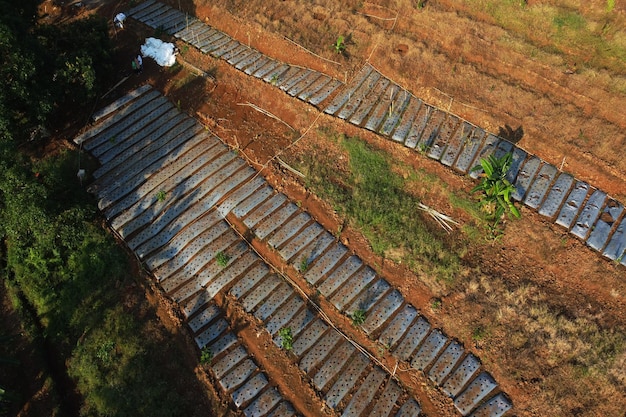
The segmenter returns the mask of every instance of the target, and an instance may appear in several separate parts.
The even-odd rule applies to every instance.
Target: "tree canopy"
[[[6,83],[0,91],[0,137],[1,141],[14,140],[20,142],[32,139],[44,128],[67,106],[81,106],[95,97],[111,68],[110,62],[111,50],[106,21],[98,17],[92,17],[57,26],[38,24],[36,20],[38,1],[32,0],[11,1],[0,0],[0,54],[2,61],[0,68],[0,78]]]

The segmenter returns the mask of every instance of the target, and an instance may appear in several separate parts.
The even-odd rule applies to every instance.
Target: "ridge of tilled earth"
[[[94,172],[95,181],[90,186],[110,224],[140,258],[168,295],[180,305],[199,348],[208,348],[213,355],[211,368],[223,389],[230,394],[236,406],[249,416],[282,415],[297,413],[253,361],[222,312],[212,301],[219,294],[233,296],[246,312],[260,320],[277,345],[282,346],[279,330],[290,328],[297,365],[327,405],[343,415],[418,416],[421,407],[388,373],[363,353],[332,326],[322,320],[288,280],[274,272],[224,218],[229,214],[240,220],[255,236],[277,251],[285,262],[302,272],[307,282],[345,315],[361,309],[367,317],[360,327],[373,340],[379,341],[396,358],[423,372],[450,397],[463,416],[501,416],[513,406],[477,357],[465,351],[462,345],[431,325],[402,295],[286,196],[273,190],[257,172],[192,118],[182,113],[158,92],[146,84],[98,112],[99,123],[73,140],[99,159],[102,166]]]
[[[514,159],[506,177],[516,187],[512,197],[551,221],[565,228],[574,236],[605,257],[626,266],[626,212],[622,203],[612,198],[605,192],[542,160],[510,142],[468,122],[453,114],[427,104],[383,75],[368,63],[347,85],[319,72],[275,60],[243,44],[192,16],[153,0],[148,0],[129,10],[129,16],[154,28],[158,28],[193,45],[202,52],[224,60],[247,74],[271,83],[291,95],[316,106],[323,111],[400,143],[475,179],[482,174],[482,170],[470,171],[482,159],[492,155],[499,157],[511,152]]]

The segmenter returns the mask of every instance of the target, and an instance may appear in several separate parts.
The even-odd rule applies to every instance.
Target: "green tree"
[[[59,26],[37,25],[35,20],[37,0],[14,1],[0,0],[0,54],[2,61],[0,76],[5,83],[0,91],[0,129],[11,132],[11,139],[4,133],[0,140],[14,139],[21,142],[29,139],[58,118],[70,104],[75,108],[83,106],[93,99],[111,72],[111,48],[106,21],[98,17],[92,17]]]

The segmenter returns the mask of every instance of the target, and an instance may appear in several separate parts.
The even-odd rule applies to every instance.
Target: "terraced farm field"
[[[281,193],[277,193],[248,166],[196,123],[191,123],[155,91],[146,86],[133,92],[97,115],[98,120],[111,111],[112,116],[75,140],[103,163],[91,188],[98,194],[99,204],[114,229],[145,264],[167,294],[181,306],[199,349],[209,348],[216,378],[246,415],[267,416],[272,409],[296,412],[251,358],[245,346],[232,331],[235,324],[224,319],[224,312],[213,302],[219,294],[232,296],[246,312],[259,320],[278,346],[285,346],[281,329],[289,329],[297,367],[308,376],[326,406],[348,415],[376,414],[387,415],[396,408],[398,415],[418,415],[421,409],[375,360],[343,335],[325,315],[318,316],[317,305],[310,306],[286,278],[278,276],[224,219],[233,216],[244,224],[259,239],[276,249],[285,262],[300,270],[306,280],[341,312],[350,316],[361,310],[367,317],[360,325],[364,332],[389,347],[391,354],[418,370],[428,370],[429,378],[455,399],[454,405],[463,415],[500,415],[512,407],[507,397],[497,393],[497,384],[473,354],[466,355],[461,345],[430,325],[402,296],[316,222]],[[306,271],[300,260],[305,257]]]
[[[196,76],[181,67],[160,70],[147,61],[145,74],[133,79],[135,87],[95,114],[96,124],[74,140],[102,163],[90,186],[111,226],[155,278],[166,296],[177,303],[200,351],[210,352],[210,374],[235,407],[247,415],[417,415],[464,416],[623,415],[626,359],[624,253],[626,242],[622,168],[590,145],[591,157],[582,157],[565,142],[545,149],[531,119],[524,118],[524,130],[496,129],[516,119],[505,105],[477,117],[489,100],[478,103],[463,95],[464,105],[437,95],[434,88],[406,81],[411,71],[402,63],[404,47],[383,52],[376,43],[393,42],[407,29],[392,11],[409,5],[367,3],[333,15],[336,6],[319,3],[303,14],[334,29],[340,19],[368,22],[354,28],[354,41],[345,45],[350,54],[336,54],[316,44],[306,30],[298,40],[309,52],[262,26],[268,22],[236,2],[169,4],[149,0],[123,9],[130,17],[125,42],[137,42],[129,34],[169,36],[180,48],[183,65],[205,75]],[[345,192],[364,180],[356,174],[354,137],[388,161],[390,177],[397,176],[411,198],[452,216],[462,224],[448,235],[428,216],[413,212],[428,231],[430,252],[414,254],[408,241],[380,250],[343,201],[319,185],[324,177]],[[522,207],[522,220],[505,222],[502,230],[491,236],[469,192],[479,172],[468,173],[482,157],[513,153],[508,179],[517,187],[513,197]],[[421,11],[425,28],[441,16],[467,24],[464,13],[449,14],[454,4],[443,3]],[[607,116],[601,105],[580,132],[606,117],[614,130],[621,116]],[[266,13],[279,29],[294,23],[268,3]],[[444,74],[428,72],[442,64],[423,53],[422,69],[436,80]],[[463,74],[477,61],[448,62]],[[487,66],[481,77],[502,77]],[[611,149],[621,150],[617,133]],[[300,5],[280,2],[287,11]],[[445,52],[457,46],[436,44]],[[555,148],[567,157],[555,160]],[[538,121],[547,122],[538,107]],[[446,76],[457,80],[456,70]]]

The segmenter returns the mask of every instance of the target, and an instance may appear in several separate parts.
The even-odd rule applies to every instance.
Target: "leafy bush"
[[[512,160],[512,154],[508,153],[500,158],[491,155],[486,159],[481,159],[480,164],[472,169],[473,172],[482,169],[484,172],[480,184],[473,188],[472,192],[482,192],[483,196],[481,202],[483,208],[490,218],[498,222],[506,210],[516,217],[520,218],[520,213],[511,200],[511,194],[515,191],[515,187],[506,179],[506,175],[510,167]]]
[[[140,324],[133,315],[126,313],[120,305],[105,309],[103,320],[97,327],[88,329],[78,345],[73,351],[69,364],[69,374],[76,379],[78,388],[84,397],[84,404],[80,414],[88,416],[134,416],[138,415],[165,416],[175,415],[182,409],[190,409],[170,385],[164,375],[164,365],[156,362],[153,358],[153,354],[158,348],[156,341],[146,340]]]
[[[145,327],[132,311],[125,309],[120,301],[125,297],[124,288],[128,283],[129,264],[127,257],[111,236],[99,226],[93,198],[81,188],[75,176],[77,152],[65,152],[56,157],[31,164],[15,155],[12,167],[8,161],[0,161],[6,167],[0,174],[0,233],[3,238],[7,277],[13,287],[22,293],[24,302],[31,305],[43,327],[44,336],[65,356],[69,375],[74,378],[84,401],[81,414],[87,416],[133,416],[137,415],[170,416],[185,410],[184,414],[193,415],[193,405],[167,383],[168,375],[178,371],[166,369],[181,360],[161,361],[154,354],[164,349],[158,340],[152,340],[154,329]]]
[[[10,80],[0,92],[0,254],[4,273],[2,277],[13,299],[20,302],[19,313],[41,325],[30,328],[36,337],[43,336],[74,381],[83,399],[82,416],[154,416],[197,415],[194,402],[187,398],[188,386],[181,393],[169,382],[173,376],[184,378],[180,370],[184,366],[182,354],[168,355],[168,359],[158,357],[163,352],[178,352],[163,340],[171,336],[160,327],[143,319],[154,314],[137,300],[129,298],[129,259],[111,236],[101,228],[102,219],[98,215],[94,198],[86,193],[76,178],[77,162],[81,159],[76,152],[63,152],[56,156],[39,160],[25,156],[17,145],[27,139],[32,128],[43,125],[54,118],[60,124],[68,122],[60,116],[70,103],[72,110],[94,97],[110,71],[110,48],[106,21],[92,18],[57,27],[35,25],[33,19],[38,2],[26,0],[20,2],[2,2],[3,13],[0,17],[0,52],[3,58],[0,74],[3,80]],[[92,173],[94,163],[82,157],[81,167]]]
[[[111,61],[111,45],[109,40],[107,23],[103,18],[95,17],[77,20],[68,24],[55,26],[47,25],[35,25],[31,18],[37,13],[31,13],[30,6],[24,7],[24,2],[3,2],[3,12],[0,18],[0,54],[3,58],[3,64],[0,68],[0,79],[9,80],[0,94],[0,110],[1,124],[10,131],[14,139],[20,141],[31,139],[49,123],[63,121],[59,116],[66,111],[75,111],[76,107],[83,106],[96,96],[113,72]]]

